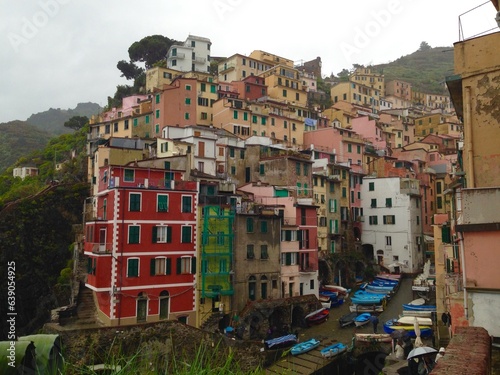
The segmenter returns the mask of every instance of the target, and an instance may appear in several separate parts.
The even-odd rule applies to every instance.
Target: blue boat
[[[380,297],[377,295],[372,295],[375,296],[370,298],[368,297],[351,297],[351,300],[353,304],[358,305],[380,305],[384,302],[385,298],[385,296]]]
[[[347,350],[347,346],[342,343],[337,343],[332,345],[331,345],[324,348],[320,351],[321,355],[325,358],[331,358],[339,355]]]
[[[357,328],[358,327],[359,327],[366,324],[370,321],[371,314],[369,313],[363,313],[359,315],[353,320]]]
[[[309,351],[318,347],[320,343],[321,342],[313,338],[307,341],[294,345],[290,350],[291,354],[293,355],[297,355],[305,353]]]
[[[398,285],[398,282],[396,281],[390,281],[378,279],[374,279],[371,283],[372,285],[387,286],[392,286],[394,287]]]
[[[384,323],[384,332],[390,334],[396,331],[402,330],[408,334],[411,338],[416,338],[415,330],[413,325],[402,325],[397,323],[397,319],[391,319]],[[426,337],[430,337],[432,334],[432,328],[428,326],[420,326],[420,336],[425,338]]]
[[[436,306],[434,305],[417,305],[403,304],[403,310],[420,311],[429,311],[431,312],[436,311]]]
[[[354,293],[353,297],[359,298],[363,298],[365,297],[370,298],[377,297],[382,298],[386,298],[388,294],[384,293],[370,293],[366,291],[360,290],[359,290]]]
[[[293,345],[297,343],[297,336],[293,334],[288,334],[290,335],[287,335],[272,339],[265,341],[265,345],[267,349],[276,349],[285,348]]]
[[[368,284],[364,289],[364,290],[368,290],[384,292],[385,293],[394,291],[395,288],[392,286],[381,286],[373,284]]]

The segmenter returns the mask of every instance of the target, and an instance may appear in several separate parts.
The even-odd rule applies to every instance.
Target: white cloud
[[[307,61],[321,56],[324,74],[337,73],[355,63],[365,64],[389,62],[416,50],[423,40],[434,46],[450,46],[459,39],[458,28],[458,15],[474,7],[468,0],[447,1],[415,0],[385,0],[334,2],[315,0],[297,3],[283,0],[266,1],[262,0],[152,0],[141,2],[125,0],[87,1],[63,0],[39,0],[32,2],[9,2],[9,12],[0,12],[0,55],[3,61],[0,76],[2,110],[0,114],[0,122],[28,118],[31,114],[51,108],[72,108],[79,102],[93,101],[105,106],[107,96],[113,96],[117,84],[126,84],[115,65],[119,60],[128,59],[128,49],[130,45],[148,35],[159,34],[182,41],[190,34],[208,37],[212,42],[212,55],[217,56],[229,56],[235,53],[248,54],[257,48],[297,61]],[[472,15],[463,16],[464,30],[468,36],[494,25],[494,8],[485,6],[479,17]],[[350,55],[345,54],[346,45],[353,48]],[[360,34],[365,34],[365,42]]]

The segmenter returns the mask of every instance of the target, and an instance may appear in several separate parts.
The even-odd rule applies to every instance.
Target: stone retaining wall
[[[461,374],[474,375],[487,375],[491,373],[491,338],[486,330],[481,327],[457,327],[455,334],[446,349],[446,354],[437,362],[436,366],[431,373],[431,375],[457,375]]]

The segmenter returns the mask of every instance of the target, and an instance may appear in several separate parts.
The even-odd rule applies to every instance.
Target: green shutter
[[[157,228],[158,227],[154,226],[152,228],[152,243],[157,243]]]
[[[153,276],[155,275],[155,271],[156,259],[154,258],[153,257],[150,261],[150,275]]]
[[[169,226],[167,228],[167,237],[166,241],[167,243],[171,243],[172,241],[172,228],[173,227]]]
[[[196,274],[196,257],[192,257],[191,260],[191,272],[192,274]]]
[[[451,243],[451,234],[450,227],[451,226],[443,225],[441,229],[442,233],[442,242],[445,243]]]

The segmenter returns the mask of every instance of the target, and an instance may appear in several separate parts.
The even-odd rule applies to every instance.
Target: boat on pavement
[[[290,335],[286,335],[268,340],[264,341],[266,349],[277,349],[286,348],[291,346],[297,343],[297,336],[293,334],[288,334]]]
[[[321,355],[325,358],[331,358],[335,357],[344,352],[347,351],[347,347],[345,344],[341,343],[338,343],[327,346],[320,351]]]
[[[363,342],[391,342],[392,338],[390,334],[360,333],[355,333],[355,337],[356,341]]]
[[[415,323],[415,319],[416,319],[419,325],[433,326],[432,325],[432,319],[430,318],[420,317],[408,316],[405,316],[398,318],[397,321],[400,324],[405,324],[412,325]]]
[[[415,339],[416,335],[413,324],[399,324],[396,319],[392,319],[384,322],[384,332],[390,334],[396,331],[403,330],[411,337]],[[430,337],[432,334],[432,328],[429,326],[419,326],[420,330],[420,337]]]
[[[363,313],[359,315],[353,320],[357,328],[366,324],[370,321],[370,317],[373,316],[369,313]]]
[[[436,306],[434,305],[417,305],[403,304],[403,310],[422,311],[432,311],[430,312],[436,311]]]
[[[361,305],[355,304],[353,304],[349,306],[349,310],[352,312],[360,313],[365,312],[382,312],[385,310],[384,309],[383,305],[373,304]]]
[[[326,308],[322,307],[321,309],[316,310],[305,316],[306,324],[309,326],[316,324],[319,324],[324,322],[328,319],[329,315],[329,310]]]
[[[293,355],[297,355],[305,353],[314,349],[318,347],[320,343],[321,342],[313,338],[312,339],[296,344],[290,349],[290,353]]]
[[[354,324],[354,320],[359,314],[356,312],[351,312],[348,314],[346,314],[340,317],[339,320],[340,327],[344,327]]]

